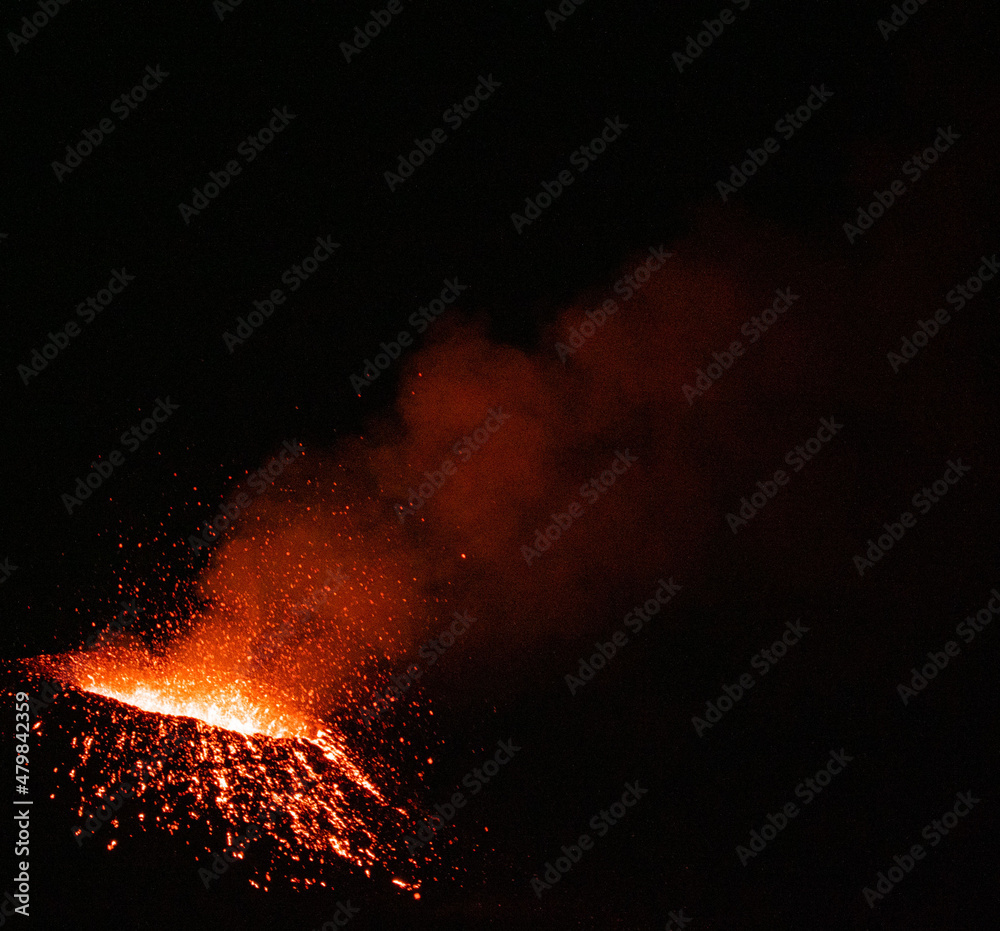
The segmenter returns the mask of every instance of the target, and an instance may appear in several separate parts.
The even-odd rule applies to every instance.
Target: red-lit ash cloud
[[[463,642],[461,662],[443,663],[439,691],[498,698],[529,680],[551,646],[575,642],[604,627],[610,606],[645,589],[665,571],[686,583],[742,571],[721,548],[725,513],[744,488],[733,472],[765,477],[790,446],[789,416],[810,422],[833,413],[851,424],[871,416],[873,388],[881,385],[879,417],[897,417],[917,440],[925,439],[940,399],[928,388],[929,414],[880,384],[880,341],[896,324],[890,308],[870,328],[872,353],[856,350],[863,317],[895,257],[875,257],[866,272],[849,274],[823,251],[766,226],[749,227],[731,213],[707,218],[644,285],[567,357],[555,347],[610,295],[598,290],[569,307],[530,349],[496,343],[481,324],[442,319],[428,345],[404,362],[397,408],[362,437],[299,458],[215,549],[198,585],[203,606],[193,616],[165,620],[154,647],[138,643],[48,660],[42,666],[91,694],[125,703],[114,738],[82,737],[83,754],[92,761],[100,751],[125,766],[130,732],[147,735],[149,746],[183,730],[194,754],[154,785],[191,793],[204,817],[215,811],[230,825],[250,816],[249,798],[289,858],[299,849],[344,858],[365,869],[393,861],[382,840],[387,822],[415,817],[410,799],[427,757],[422,735],[410,746],[397,720],[378,719],[370,732],[359,725],[360,708],[385,693],[389,674],[413,661],[416,648],[459,608],[482,620]],[[802,538],[816,522],[805,495],[791,529],[761,543],[751,577],[755,585],[790,586],[831,576],[826,554],[811,558]],[[851,469],[842,467],[827,478],[838,505],[821,515],[826,540],[848,540],[859,500]],[[693,404],[681,389],[737,339],[746,350]],[[743,326],[771,304],[778,289],[799,295],[791,309],[752,344]],[[412,490],[449,460],[454,467],[419,509],[399,521]],[[456,448],[494,409],[505,413],[505,423],[467,457]],[[523,555],[541,529],[568,512],[576,515],[554,543],[530,561]],[[954,387],[947,408],[960,404],[954,430],[974,433],[977,408]],[[402,714],[429,726],[430,708],[412,695],[397,703]],[[590,489],[624,453],[630,466],[591,495]]]

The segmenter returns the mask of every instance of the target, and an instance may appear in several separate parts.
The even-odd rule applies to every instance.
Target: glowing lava
[[[306,886],[325,883],[321,867],[336,856],[371,874],[373,867],[399,874],[398,842],[411,819],[406,808],[387,801],[399,782],[391,765],[377,753],[366,754],[364,765],[338,724],[317,720],[269,692],[265,684],[222,676],[202,678],[146,651],[135,648],[36,657],[31,666],[80,690],[78,707],[90,724],[71,740],[80,757],[68,774],[81,785],[80,817],[84,823],[92,811],[125,787],[132,796],[114,825],[134,818],[173,833],[201,820],[213,834],[243,834],[252,827],[261,840],[248,848],[247,858],[256,863],[284,860],[280,873]],[[400,888],[418,888],[412,881],[397,880]],[[226,846],[216,841],[214,851]]]
[[[304,735],[295,733],[284,720],[253,704],[239,686],[228,684],[212,697],[204,698],[177,694],[161,685],[136,684],[123,688],[93,682],[86,687],[88,691],[132,705],[142,710],[170,716],[195,718],[209,725],[247,735],[261,735],[279,738],[287,738]]]

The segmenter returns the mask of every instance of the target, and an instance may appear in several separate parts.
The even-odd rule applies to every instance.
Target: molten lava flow
[[[133,680],[122,682],[120,677],[98,678],[89,674],[86,690],[155,714],[171,717],[192,718],[204,725],[250,737],[269,737],[281,740],[297,740],[308,741],[317,747],[325,757],[339,767],[381,803],[385,799],[372,782],[352,760],[340,742],[319,729],[319,724],[310,724],[304,716],[281,710],[254,696],[250,683],[227,682],[214,690],[210,682],[198,682],[176,678],[166,681]]]
[[[138,708],[143,710],[169,716],[194,718],[212,726],[250,736],[258,734],[278,738],[302,736],[290,727],[283,716],[252,701],[238,685],[230,683],[215,693],[205,694],[206,684],[202,684],[200,689],[190,683],[155,683],[137,682],[124,686],[97,681],[93,681],[86,686],[87,690]]]
[[[397,858],[392,844],[380,839],[402,837],[410,818],[406,807],[388,803],[396,773],[377,752],[362,762],[338,724],[321,721],[300,710],[264,684],[202,669],[193,670],[136,646],[36,658],[32,666],[81,690],[82,709],[90,725],[85,736],[75,736],[71,742],[81,755],[69,774],[86,788],[78,816],[125,786],[133,787],[140,822],[151,821],[172,834],[194,821],[204,820],[210,829],[242,833],[253,826],[270,854],[285,860],[281,872],[302,885],[323,884],[317,868],[335,856],[371,873],[373,867],[387,869]],[[406,889],[418,888],[413,882],[400,879],[395,884]],[[312,868],[293,866],[306,859]]]

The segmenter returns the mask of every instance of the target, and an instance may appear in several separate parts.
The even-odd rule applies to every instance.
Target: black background
[[[392,368],[358,398],[347,378],[453,275],[470,284],[462,312],[484,315],[493,338],[528,348],[576,295],[608,286],[649,245],[678,242],[721,210],[715,185],[744,150],[771,134],[774,120],[824,82],[836,96],[725,209],[815,247],[850,290],[832,321],[848,371],[859,356],[883,363],[887,340],[937,304],[940,286],[877,302],[867,290],[873,251],[898,256],[902,275],[936,256],[931,279],[957,283],[996,248],[996,33],[989,4],[930,0],[888,41],[875,26],[892,5],[755,2],[682,74],[671,57],[723,5],[587,2],[553,31],[542,3],[410,4],[348,64],[338,46],[368,17],[369,5],[245,1],[221,19],[207,0],[173,6],[70,3],[15,55],[5,42],[0,263],[4,269],[7,499],[5,550],[16,570],[2,585],[4,655],[17,658],[71,647],[117,604],[120,584],[169,589],[199,569],[177,544],[246,469],[258,466],[288,437],[325,449],[393,406],[397,374]],[[448,767],[429,797],[439,799],[486,747],[507,736],[526,747],[469,818],[469,839],[490,825],[488,852],[466,854],[474,878],[429,885],[419,902],[345,870],[331,893],[253,892],[237,874],[204,891],[190,850],[152,833],[77,850],[70,813],[46,804],[46,770],[71,752],[62,737],[42,742],[35,759],[31,919],[8,919],[34,928],[319,928],[341,897],[363,907],[355,927],[661,928],[683,906],[696,928],[984,928],[996,898],[996,633],[989,627],[919,700],[904,708],[894,690],[902,675],[998,586],[994,501],[996,292],[987,290],[952,328],[961,332],[901,386],[851,392],[854,429],[832,469],[840,479],[810,476],[811,528],[790,535],[820,563],[841,560],[844,585],[780,580],[778,557],[721,528],[706,575],[586,689],[571,699],[562,679],[592,640],[526,662],[539,671],[495,701],[437,702]],[[859,543],[959,454],[974,470],[864,585],[857,585],[846,549],[822,530],[848,484],[861,514],[853,538]],[[905,203],[861,244],[848,245],[840,225],[944,125],[963,133],[947,167],[921,181],[922,209]],[[166,394],[181,407],[114,479],[113,495],[67,515],[59,496]],[[811,635],[718,726],[699,740],[689,719],[797,616]],[[229,354],[220,336],[326,233],[343,247],[247,344]],[[983,802],[888,898],[869,910],[860,892],[967,788]],[[759,858],[742,868],[732,850],[840,747],[855,761]],[[650,792],[555,888],[536,899],[530,879],[634,778]],[[613,116],[630,128],[539,220],[518,236],[509,216]],[[382,174],[486,74],[503,85],[404,185],[390,193]],[[123,265],[136,281],[28,386],[15,368]],[[170,75],[72,174],[57,182],[51,165],[152,64]],[[187,226],[176,208],[268,120],[273,106],[296,114],[290,126]],[[839,398],[819,389],[787,416],[791,441]],[[624,591],[602,626],[610,633],[645,591]],[[5,31],[38,7],[18,2],[1,14]],[[925,430],[908,431],[893,420],[902,403]]]

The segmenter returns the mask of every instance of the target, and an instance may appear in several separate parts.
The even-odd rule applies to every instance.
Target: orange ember
[[[86,714],[93,727],[89,733],[72,739],[81,756],[69,775],[88,787],[79,809],[79,817],[124,786],[131,787],[141,809],[134,814],[141,825],[148,821],[173,834],[192,821],[203,820],[213,833],[256,830],[271,857],[282,857],[287,878],[307,886],[323,882],[321,866],[334,856],[369,872],[374,865],[387,870],[397,858],[389,841],[406,834],[407,808],[387,801],[397,779],[390,765],[376,753],[363,760],[338,725],[318,719],[261,682],[200,667],[192,668],[138,646],[38,657],[32,666],[81,690]],[[396,879],[396,885],[409,891],[420,887],[410,880]]]

